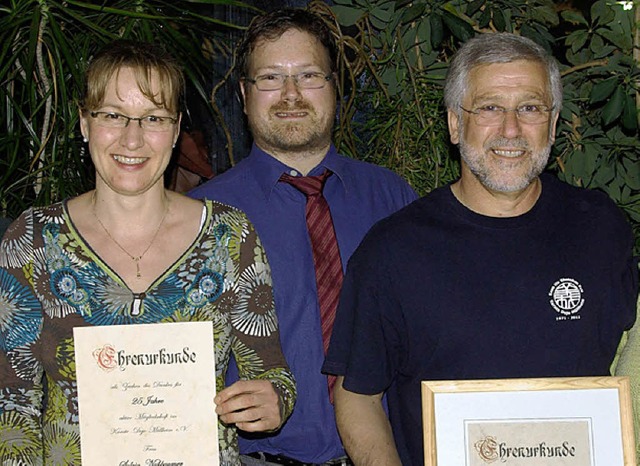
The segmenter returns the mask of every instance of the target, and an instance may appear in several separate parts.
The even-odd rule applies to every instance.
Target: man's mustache
[[[314,110],[313,106],[306,102],[296,102],[291,104],[283,103],[279,103],[272,106],[271,109],[272,112],[281,112],[302,111],[306,111],[313,112]]]
[[[520,149],[529,150],[529,144],[527,140],[523,138],[510,138],[498,137],[485,143],[485,150],[490,149],[495,149],[499,148],[506,149]]]

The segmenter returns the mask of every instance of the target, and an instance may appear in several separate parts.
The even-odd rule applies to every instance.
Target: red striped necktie
[[[305,211],[308,231],[312,248],[314,262],[324,350],[325,355],[329,345],[343,278],[342,265],[338,245],[329,207],[327,202],[322,193],[325,182],[332,172],[325,170],[323,174],[318,176],[293,177],[285,173],[281,175],[280,181],[288,183],[303,193],[307,198]],[[328,376],[329,389],[331,396],[336,377]]]

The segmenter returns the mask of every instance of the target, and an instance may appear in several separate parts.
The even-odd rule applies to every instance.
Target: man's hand
[[[216,412],[225,424],[235,424],[238,428],[248,432],[267,431],[274,430],[280,427],[282,421],[279,398],[272,384],[266,380],[249,380],[245,381],[238,381],[218,393],[214,400],[216,406]]]

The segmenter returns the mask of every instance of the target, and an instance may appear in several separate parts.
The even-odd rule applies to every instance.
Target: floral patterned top
[[[95,253],[74,227],[64,202],[25,211],[6,233],[0,246],[0,464],[23,465],[81,465],[73,337],[73,327],[187,321],[213,321],[217,390],[223,389],[229,360],[232,351],[243,379],[266,379],[271,381],[280,397],[282,411],[285,418],[291,413],[296,396],[294,379],[280,350],[278,329],[272,294],[271,275],[264,251],[253,226],[241,211],[219,203],[206,201],[206,212],[199,236],[178,261],[153,283],[145,293],[136,295]],[[240,465],[235,428],[219,423],[220,465]]]

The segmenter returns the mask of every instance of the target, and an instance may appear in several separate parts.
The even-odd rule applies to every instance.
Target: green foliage
[[[576,10],[557,11],[553,1],[547,0],[451,0],[334,0],[333,12],[342,28],[354,39],[342,39],[352,58],[344,64],[343,76],[351,76],[351,90],[358,98],[345,99],[336,138],[342,150],[356,157],[391,167],[407,179],[421,195],[457,178],[459,169],[453,158],[445,156],[449,150],[445,110],[442,103],[442,89],[448,61],[460,44],[476,34],[505,31],[529,37],[554,53],[561,65],[565,95],[550,167],[562,179],[575,185],[604,190],[628,214],[636,234],[636,249],[640,253],[640,145],[638,138],[640,72],[638,66],[640,44],[633,44],[638,20],[638,0],[633,10],[626,10],[614,0],[597,0],[586,14]]]
[[[134,38],[162,44],[179,59],[184,59],[184,69],[191,86],[208,103],[204,84],[210,80],[210,54],[227,53],[228,48],[217,32],[233,26],[205,15],[202,10],[217,5],[232,5],[247,7],[244,3],[232,0],[192,0],[188,2],[170,2],[161,0],[65,1],[41,0],[11,0],[0,5],[0,215],[14,218],[28,206],[47,204],[90,189],[93,184],[93,168],[80,138],[77,109],[86,64],[92,55],[106,43],[117,38]]]
[[[342,152],[397,170],[422,194],[458,178],[459,166],[449,141],[441,92],[448,61],[461,43],[476,34],[498,31],[513,32],[531,38],[553,52],[562,67],[565,96],[550,168],[569,183],[604,190],[626,211],[640,239],[640,144],[638,140],[640,89],[640,46],[637,42],[638,0],[633,10],[626,10],[615,0],[596,0],[588,12],[568,10],[558,13],[552,0],[334,0],[331,10],[324,1],[313,0],[310,7],[325,16],[339,38],[345,59],[339,71],[340,115],[335,138]],[[218,32],[236,26],[210,18],[213,6],[252,7],[234,0],[192,0],[184,3],[161,0],[66,0],[8,0],[0,8],[0,215],[15,217],[27,206],[47,204],[91,188],[93,172],[87,152],[79,139],[77,107],[85,64],[100,46],[117,37],[137,38],[162,43],[179,58],[183,58],[190,84],[206,102],[211,55],[229,53],[230,47]]]
[[[640,77],[638,65],[638,44],[634,44],[634,10],[624,10],[618,2],[599,0],[594,3],[587,17],[572,15],[572,30],[564,40],[564,56],[560,58],[566,66],[563,71],[563,80],[565,92],[565,106],[559,126],[557,141],[555,145],[558,175],[567,182],[604,191],[625,210],[634,226],[637,250],[640,250],[640,145],[638,138]]]

